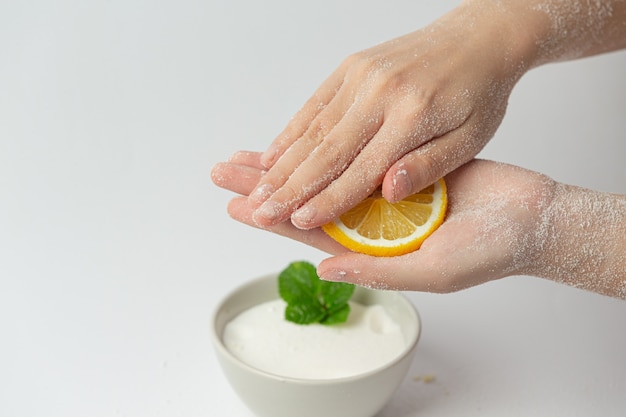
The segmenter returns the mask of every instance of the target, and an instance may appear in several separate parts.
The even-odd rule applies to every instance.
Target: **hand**
[[[495,25],[488,6],[481,6],[480,14],[469,7],[462,6],[426,28],[351,56],[324,82],[261,157],[261,166],[268,170],[249,197],[255,223],[265,226],[280,224],[290,217],[295,226],[306,230],[320,226],[358,203],[382,183],[383,194],[389,201],[397,201],[423,188],[474,157],[492,137],[502,120],[511,90],[525,69],[511,47],[506,25]]]
[[[250,193],[265,174],[258,153],[240,152],[233,156],[229,162],[216,165],[212,172],[213,181],[219,186],[241,194],[229,203],[228,212],[236,220],[295,239],[335,255],[318,265],[318,272],[323,279],[350,282],[365,286],[378,288],[438,292],[455,291],[495,279],[526,272],[540,255],[538,239],[543,213],[552,201],[556,183],[546,176],[511,165],[482,160],[473,160],[447,176],[449,204],[447,216],[444,222],[423,244],[419,250],[399,257],[379,258],[350,252],[330,238],[319,228],[304,230],[296,228],[288,221],[272,226],[258,225],[254,219],[254,208],[245,196]]]

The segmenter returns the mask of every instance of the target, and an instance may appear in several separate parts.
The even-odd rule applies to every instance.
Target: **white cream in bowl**
[[[408,347],[400,325],[391,318],[383,306],[377,304],[366,306],[353,302],[349,303],[352,309],[346,323],[329,325],[317,324],[300,325],[285,320],[284,315],[286,304],[282,299],[276,299],[252,307],[239,314],[224,327],[223,340],[226,347],[235,357],[257,369],[285,377],[311,379],[325,379],[349,377],[373,370],[389,363],[402,354]]]

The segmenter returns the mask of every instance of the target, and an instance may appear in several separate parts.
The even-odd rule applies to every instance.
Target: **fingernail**
[[[395,202],[399,201],[410,194],[412,190],[412,183],[407,171],[404,169],[400,169],[402,170],[397,171],[393,179],[393,195]]]
[[[317,210],[314,206],[310,205],[305,205],[293,213],[292,218],[292,224],[299,228],[305,228],[312,223],[315,218],[317,214]]]
[[[250,200],[255,203],[260,204],[267,200],[274,192],[274,188],[269,184],[262,184],[255,189],[249,196]]]
[[[266,220],[271,221],[277,218],[280,214],[280,205],[273,201],[266,201],[255,211],[254,216],[257,220],[259,217]]]
[[[320,279],[327,281],[336,282],[344,282],[346,278],[347,274],[347,272],[342,270],[328,270],[330,271],[326,271],[323,275],[320,275]]]

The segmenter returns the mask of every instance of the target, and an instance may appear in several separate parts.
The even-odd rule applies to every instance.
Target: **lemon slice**
[[[332,238],[350,250],[357,252],[375,256],[397,256],[412,252],[418,249],[424,240],[440,226],[444,219],[447,206],[447,190],[443,177],[430,186],[396,203],[391,203],[384,199],[380,189],[338,218],[322,226],[323,230]]]

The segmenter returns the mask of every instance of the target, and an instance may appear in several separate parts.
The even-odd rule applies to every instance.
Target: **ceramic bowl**
[[[332,379],[302,379],[279,376],[253,368],[232,355],[225,346],[222,340],[223,331],[227,323],[243,311],[258,304],[279,298],[277,286],[277,274],[271,274],[252,281],[234,290],[219,304],[214,313],[211,326],[212,338],[216,353],[224,374],[236,393],[252,412],[259,417],[371,417],[381,410],[390,399],[404,378],[411,364],[420,334],[421,325],[419,316],[413,305],[405,296],[398,292],[373,290],[357,287],[352,300],[365,305],[378,304],[384,306],[390,316],[400,325],[407,344],[405,350],[397,357],[382,367],[354,376]]]

